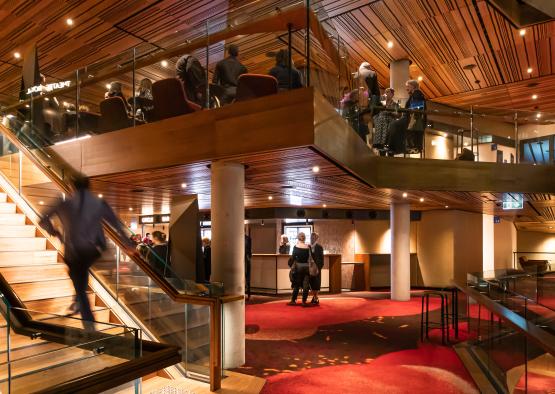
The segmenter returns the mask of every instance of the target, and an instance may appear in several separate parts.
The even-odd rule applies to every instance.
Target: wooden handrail
[[[555,336],[551,334],[502,305],[485,296],[475,289],[468,286],[465,282],[459,281],[453,281],[453,284],[460,290],[482,305],[498,317],[503,319],[510,326],[523,334],[547,352],[555,356]]]
[[[307,25],[307,7],[300,3],[283,10],[276,9],[260,19],[235,26],[230,26],[220,31],[191,40],[186,44],[173,47],[130,64],[124,65],[112,71],[105,72],[88,79],[75,81],[75,85],[27,99],[3,108],[6,113],[11,112],[30,104],[32,100],[37,101],[47,98],[62,95],[76,90],[78,85],[80,89],[87,86],[104,81],[119,75],[154,64],[162,60],[192,52],[198,49],[241,35],[246,35],[287,31],[289,27],[294,30],[304,29]],[[322,25],[313,11],[309,9],[309,25],[312,33],[320,43],[322,48],[336,65],[341,61],[340,56]],[[72,80],[73,76],[68,78]]]

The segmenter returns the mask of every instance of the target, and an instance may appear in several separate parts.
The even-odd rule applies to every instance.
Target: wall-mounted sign
[[[71,83],[71,81],[62,81],[60,82],[52,83],[45,85],[39,85],[33,86],[27,89],[27,94],[37,93],[44,92],[50,92],[54,90],[62,89],[66,87],[70,87]]]
[[[503,210],[519,209],[523,209],[523,195],[519,193],[505,193],[503,196]]]
[[[170,215],[165,214],[167,215],[154,214],[156,215],[141,216],[139,220],[140,224],[150,224],[169,223],[170,221]]]

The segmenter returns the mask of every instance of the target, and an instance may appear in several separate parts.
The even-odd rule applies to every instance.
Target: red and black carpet
[[[413,297],[409,302],[395,302],[388,299],[389,295],[385,293],[363,293],[321,297],[320,307],[305,308],[286,305],[286,300],[266,297],[256,297],[247,305],[246,316],[247,327],[246,364],[237,371],[266,378],[267,382],[262,392],[266,394],[289,393],[347,394],[352,393],[479,393],[473,381],[454,351],[450,347],[442,346],[438,330],[432,334],[430,342],[420,343],[420,297]],[[430,300],[432,309],[439,309],[439,301]]]

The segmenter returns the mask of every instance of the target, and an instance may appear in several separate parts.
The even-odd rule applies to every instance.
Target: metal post
[[[75,134],[76,139],[79,135],[79,120],[80,92],[79,70],[80,69],[77,69],[76,72],[76,117]]]
[[[292,24],[289,23],[288,26],[288,88],[292,90]]]
[[[480,156],[479,149],[479,129],[477,129],[476,132],[476,144],[477,148],[476,155],[476,161],[479,162],[479,154]]]
[[[473,154],[474,152],[474,132],[473,115],[474,117],[473,110],[473,106],[471,106],[470,109],[470,132],[471,146],[471,150]]]
[[[18,194],[21,195],[22,193],[22,172],[23,158],[23,154],[21,150],[19,150],[18,153],[19,168],[18,175]]]
[[[519,164],[519,147],[518,128],[518,112],[515,112],[514,117],[514,131],[515,135],[514,139],[515,143],[515,163]]]
[[[306,44],[305,42],[306,48],[306,86],[310,86],[310,0],[306,0]]]
[[[209,74],[209,49],[210,45],[209,36],[209,22],[207,19],[206,24],[206,40],[207,38],[206,47],[206,99],[205,104],[207,109],[210,108],[210,101]]]
[[[116,246],[116,300],[120,299],[119,298],[119,291],[120,275],[119,277],[120,269],[121,251],[119,246]]]
[[[340,101],[342,99],[341,80],[341,53],[340,44],[341,46],[340,36],[338,32],[337,37],[337,43],[338,63],[338,96]]]
[[[136,96],[135,98],[136,90],[136,66],[135,68],[136,62],[136,47],[133,47],[133,59],[132,80],[132,93],[133,101],[132,99],[133,106],[132,104],[133,116],[133,127],[137,126],[136,125]]]

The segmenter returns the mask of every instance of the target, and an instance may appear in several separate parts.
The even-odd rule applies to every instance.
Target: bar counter
[[[289,278],[289,270],[288,261],[291,255],[287,254],[253,254],[251,261],[251,290],[257,293],[276,294],[289,294],[292,292],[291,285]],[[321,292],[337,293],[341,292],[341,254],[324,254],[324,266],[322,270]]]

